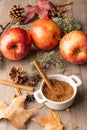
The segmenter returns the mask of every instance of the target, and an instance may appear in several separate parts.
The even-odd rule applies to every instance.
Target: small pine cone
[[[24,19],[24,14],[23,16],[24,12],[25,12],[23,7],[20,7],[20,5],[15,5],[13,6],[12,6],[8,12],[8,18],[9,22],[13,24],[18,23],[16,22],[22,23]]]
[[[29,78],[29,82],[28,85],[33,86],[35,86],[38,82],[39,81],[41,80],[41,76],[38,74],[34,74],[33,76]]]
[[[56,8],[51,8],[53,9],[48,10],[48,16],[51,18],[53,18],[57,16]]]
[[[61,17],[60,16],[60,12],[58,8],[56,7],[53,8],[49,10],[48,9],[48,14],[49,18]]]
[[[25,71],[24,71],[22,67],[17,67],[19,68],[13,67],[12,67],[10,72],[9,75],[11,79],[12,80],[14,80],[12,81],[16,83],[23,84],[27,79],[27,75]]]

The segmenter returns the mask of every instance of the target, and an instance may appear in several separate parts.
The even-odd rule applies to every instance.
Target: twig
[[[62,10],[61,8],[60,13],[64,13],[68,10],[65,8],[63,9]]]
[[[73,4],[73,2],[69,0],[66,1],[58,4],[55,4],[56,7],[61,7]]]
[[[69,110],[65,110],[71,114],[71,116],[70,120],[66,123],[65,124],[64,126],[66,127],[71,123],[73,119],[73,115],[72,111],[68,109]]]
[[[75,128],[74,126],[72,130],[76,130],[80,127],[79,126],[75,126]]]
[[[18,96],[22,95],[21,90],[18,88],[15,89],[15,90]]]
[[[1,36],[2,34],[9,25],[11,23],[8,23],[4,26],[6,27],[3,27],[1,32],[0,33]]]

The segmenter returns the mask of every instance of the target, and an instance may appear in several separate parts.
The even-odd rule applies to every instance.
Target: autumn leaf
[[[24,107],[24,103],[26,99],[26,95],[22,95],[22,96],[15,97],[15,98],[11,100],[11,104],[9,105],[4,101],[3,100],[0,104],[0,119],[7,119],[17,128],[25,128],[25,123],[31,116],[35,110],[35,109],[26,110]]]
[[[32,119],[34,121],[38,123],[43,126],[44,126],[44,129],[42,130],[63,130],[63,125],[61,123],[59,113],[55,112],[52,110],[50,110],[48,115],[46,116],[37,117]]]
[[[29,5],[24,8],[26,13],[26,16],[24,22],[25,23],[29,22],[35,15],[36,14],[41,17],[48,17],[48,10],[54,7],[54,5],[48,0],[38,0],[37,5],[33,6],[31,6]]]

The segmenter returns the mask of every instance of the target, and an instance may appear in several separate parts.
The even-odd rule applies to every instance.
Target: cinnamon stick
[[[42,77],[49,88],[52,88],[52,85],[49,80],[47,76],[42,69],[37,60],[36,59],[33,63],[40,74],[41,76]]]
[[[0,79],[0,84],[8,85],[10,87],[14,87],[18,89],[19,89],[19,88],[24,90],[33,91],[35,89],[33,87],[29,86],[21,85],[10,82],[6,80]]]

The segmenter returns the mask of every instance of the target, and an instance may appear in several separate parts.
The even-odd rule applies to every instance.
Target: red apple
[[[60,30],[56,23],[52,20],[48,18],[42,18],[37,20],[31,25],[30,30],[30,34],[32,38],[34,45],[38,48],[42,50],[48,50],[52,49],[57,45],[60,35]]]
[[[30,51],[32,42],[30,36],[31,35],[24,30],[25,29],[17,28],[11,28],[13,29],[9,29],[2,34],[0,41],[0,48],[1,52],[7,59],[14,60],[18,60],[24,58]]]
[[[67,34],[61,39],[60,44],[60,52],[61,54],[64,58],[66,60],[69,62],[73,63],[74,64],[82,64],[86,62],[87,62],[87,34],[86,34],[83,32],[78,30],[74,30],[76,31],[73,31]]]

